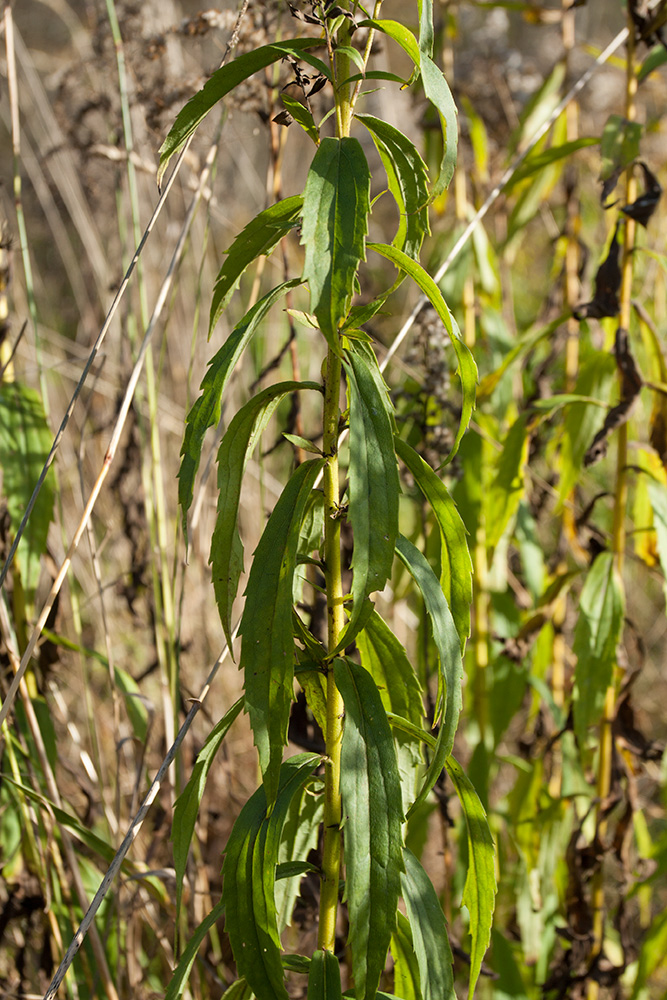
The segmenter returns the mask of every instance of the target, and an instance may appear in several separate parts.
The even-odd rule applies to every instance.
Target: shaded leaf
[[[405,1000],[422,1000],[420,985],[419,967],[413,946],[412,934],[409,921],[403,913],[399,911],[397,915],[397,926],[392,937],[390,947],[394,963],[394,987],[398,995]]]
[[[427,167],[414,144],[401,132],[388,123],[369,115],[356,115],[370,132],[386,171],[389,189],[395,200],[399,211],[399,227],[393,244],[413,258],[417,259],[425,235],[430,233],[427,204],[429,199]]]
[[[422,52],[421,59],[421,72],[425,95],[437,110],[441,123],[443,142],[443,153],[438,177],[433,186],[432,197],[435,198],[447,188],[454,174],[457,160],[458,127],[456,106],[448,84],[441,70],[426,53]]]
[[[400,783],[394,742],[378,690],[371,676],[366,670],[349,660],[337,659],[334,664],[335,680],[345,703],[345,722],[342,745],[341,781],[346,869],[346,889],[350,922],[349,939],[357,1000],[372,1000],[377,989],[395,924],[400,885],[399,877],[403,867],[401,852],[403,816]]]
[[[331,75],[327,65],[306,50],[318,47],[322,44],[320,40],[312,38],[299,38],[278,42],[257,48],[240,56],[214,73],[201,90],[181,110],[161,148],[157,180],[159,186],[170,159],[182,148],[204,118],[217,103],[240,83],[260,70],[289,55],[307,62],[330,80]]]
[[[182,897],[182,889],[187,860],[196,822],[208,775],[216,754],[231,726],[243,708],[243,700],[241,697],[228,711],[210,733],[200,751],[187,784],[175,802],[171,834],[176,878],[176,917],[178,922]]]
[[[244,471],[248,460],[276,407],[285,396],[300,389],[321,389],[317,383],[282,382],[264,389],[240,409],[232,420],[221,442],[218,452],[218,487],[219,491],[216,522],[211,542],[210,558],[216,602],[227,641],[231,649],[232,641],[231,614],[243,565],[243,549],[237,526],[239,504]]]
[[[347,137],[339,139],[328,137],[322,140],[309,169],[303,200],[302,243],[305,247],[303,278],[309,285],[311,296],[311,310],[315,315],[331,349],[340,354],[338,331],[348,312],[355,286],[355,279],[360,261],[365,259],[365,239],[367,231],[367,218],[370,207],[370,174],[365,156],[358,140]]]
[[[600,266],[596,274],[594,299],[590,302],[577,308],[573,311],[574,317],[580,321],[587,318],[595,318],[612,317],[617,315],[620,307],[618,297],[620,291],[621,273],[619,262],[620,245],[618,241],[619,227],[617,223],[607,257]]]
[[[468,867],[462,900],[470,915],[470,932],[472,940],[468,997],[472,1000],[484,956],[489,944],[497,889],[495,873],[495,850],[492,836],[484,809],[472,784],[455,758],[450,756],[446,763],[448,773],[456,790],[466,822],[468,842]]]
[[[211,910],[197,928],[188,942],[170,979],[165,995],[165,1000],[178,1000],[183,994],[187,986],[190,973],[200,947],[211,928],[224,913],[224,904],[221,900]],[[244,980],[239,980],[228,989],[224,995],[229,1000],[250,1000],[251,993]]]
[[[51,448],[52,439],[41,398],[38,392],[18,382],[5,382],[0,384],[0,467],[2,471],[2,489],[6,499],[12,533],[17,531]],[[32,603],[41,572],[41,557],[46,551],[48,530],[52,520],[55,493],[53,473],[50,469],[38,495],[17,549],[17,560],[23,588],[28,601]]]
[[[311,871],[319,871],[316,867],[305,860],[311,850],[317,847],[319,829],[324,807],[323,796],[313,794],[312,789],[305,784],[293,795],[282,831],[279,853],[279,863],[276,870],[276,879],[282,880],[275,888],[275,901],[279,934],[291,924],[292,914],[303,875]]]
[[[200,386],[201,395],[194,403],[187,417],[179,471],[179,502],[182,511],[184,535],[187,539],[187,515],[193,499],[194,481],[200,463],[203,441],[206,431],[212,426],[216,426],[220,420],[222,397],[229,378],[242,352],[270,308],[284,294],[301,283],[300,279],[294,279],[283,283],[269,292],[252,307],[231,333],[224,344],[209,363],[208,369]]]
[[[525,466],[527,462],[529,441],[528,432],[529,417],[525,414],[517,419],[509,430],[499,458],[496,472],[487,497],[488,510],[487,523],[487,544],[491,549],[495,548],[511,520],[516,514],[522,496],[525,490]]]
[[[621,378],[621,401],[609,410],[602,427],[598,432],[584,457],[584,465],[589,466],[601,459],[606,453],[609,438],[614,431],[628,420],[631,411],[638,398],[643,382],[629,347],[629,340],[627,331],[620,327],[616,330],[615,343],[615,355]]]
[[[223,903],[226,915],[225,923],[239,975],[245,979],[257,997],[287,1000],[274,896],[275,874],[283,825],[291,801],[322,758],[314,754],[300,754],[286,761],[280,769],[274,806],[267,817],[267,801],[264,786],[260,787],[245,804],[234,825],[227,844],[223,870]]]
[[[600,137],[581,137],[581,138],[563,143],[531,154],[520,164],[511,176],[504,188],[506,195],[518,184],[556,162],[569,157],[580,149],[600,144]]]
[[[466,528],[453,500],[444,484],[420,455],[398,437],[395,443],[397,453],[412,474],[418,487],[430,505],[438,524],[441,540],[441,569],[440,582],[456,625],[463,651],[470,632],[470,607],[473,595],[472,574],[472,563],[468,547]]]
[[[451,751],[462,705],[461,683],[463,672],[460,641],[454,621],[439,583],[429,564],[421,552],[407,539],[400,535],[396,547],[397,553],[413,577],[421,593],[431,624],[434,641],[439,655],[440,667],[438,690],[438,715],[435,722],[441,722],[433,756],[419,794],[409,812],[414,812],[426,798],[434,786]]]
[[[210,311],[209,336],[230,300],[244,271],[259,255],[269,255],[285,234],[291,229],[300,214],[303,202],[299,195],[285,199],[261,212],[245,226],[233,242],[228,251],[226,259],[216,278]]]
[[[287,742],[287,729],[290,707],[293,695],[294,643],[292,620],[292,584],[301,524],[308,499],[324,460],[313,460],[300,465],[290,479],[270,516],[255,553],[246,591],[246,601],[239,629],[242,638],[241,667],[244,671],[245,705],[249,715],[269,803],[273,802],[277,790],[283,747]]]
[[[308,982],[307,1000],[341,1000],[342,996],[339,961],[332,952],[318,949],[314,953],[311,960]]]
[[[352,589],[353,603],[351,615],[338,647],[342,649],[351,642],[361,624],[360,616],[370,594],[383,589],[391,573],[398,527],[398,512],[400,487],[394,443],[393,410],[374,355],[365,345],[359,343],[347,352],[344,364],[348,382],[350,407],[349,519],[354,532],[353,575]]]
[[[405,870],[401,877],[401,891],[404,898],[420,975],[421,989],[423,1000],[456,1000],[453,979],[453,960],[447,932],[446,920],[433,885],[417,858],[408,850],[404,848],[403,855]]]
[[[624,603],[622,584],[615,568],[613,554],[604,551],[596,558],[588,572],[579,603],[579,615],[575,631],[573,650],[577,658],[574,680],[574,732],[583,748],[588,728],[601,717],[606,691],[612,680],[617,645],[620,640],[623,625]]]
[[[609,196],[614,189],[621,172],[637,159],[639,155],[639,143],[642,131],[642,125],[635,121],[629,121],[623,117],[615,114],[610,115],[604,127],[601,140],[601,154],[602,162],[600,174],[600,179],[603,183],[601,198],[601,203],[606,207],[610,207],[605,204]]]
[[[475,392],[477,377],[477,368],[470,350],[460,338],[460,333],[454,322],[440,290],[434,281],[418,262],[413,260],[397,248],[386,244],[368,243],[369,247],[388,259],[412,278],[433,306],[446,329],[458,360],[457,373],[461,382],[463,398],[460,423],[451,452],[443,465],[451,461],[457,452],[462,437],[469,423],[475,404]]]

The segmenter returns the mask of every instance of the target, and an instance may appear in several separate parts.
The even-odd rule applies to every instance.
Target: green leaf
[[[238,979],[227,988],[219,1000],[253,1000],[254,994],[244,979]]]
[[[313,954],[309,972],[307,1000],[342,1000],[339,961],[332,952],[317,949]]]
[[[430,619],[433,636],[439,657],[440,665],[438,701],[440,726],[434,753],[421,790],[410,811],[414,812],[426,798],[437,781],[447,757],[451,752],[462,704],[461,686],[463,671],[460,642],[454,621],[439,583],[431,567],[421,552],[407,539],[401,535],[398,539],[396,551],[415,581],[421,593]]]
[[[161,149],[157,180],[159,186],[170,159],[182,148],[204,118],[219,101],[242,82],[260,70],[283,58],[287,55],[307,62],[331,81],[330,69],[320,60],[306,50],[321,46],[321,40],[313,38],[297,38],[262,46],[240,56],[214,73],[201,90],[180,111]]]
[[[641,83],[644,79],[661,66],[667,62],[667,51],[661,43],[654,46],[647,54],[637,73],[637,82]]]
[[[431,507],[439,528],[441,540],[441,569],[440,582],[457,628],[463,653],[470,631],[470,607],[473,595],[472,564],[467,541],[467,532],[462,519],[447,489],[437,475],[413,448],[397,437],[395,443],[397,453],[412,474],[416,484]]]
[[[412,935],[414,951],[418,962],[423,1000],[456,1000],[453,981],[453,960],[447,932],[446,920],[433,885],[417,858],[408,850],[403,848],[404,872],[401,876],[401,887]]]
[[[563,424],[563,437],[561,449],[562,472],[559,487],[559,495],[562,503],[567,500],[580,477],[584,456],[601,421],[596,408],[584,403],[573,403],[568,407]],[[575,388],[575,393],[582,396],[602,399],[607,398],[611,381],[616,378],[616,362],[613,354],[607,351],[594,351],[581,364]]]
[[[292,588],[300,529],[309,497],[324,460],[311,460],[298,467],[288,482],[269,519],[256,550],[247,586],[245,607],[239,628],[242,637],[241,664],[245,678],[245,705],[249,715],[269,803],[274,801],[278,785],[283,746],[287,744],[287,726],[293,693],[294,643],[292,620]]]
[[[124,696],[127,713],[132,727],[133,735],[144,745],[146,740],[148,729],[148,710],[144,699],[141,693],[139,686],[131,675],[115,664],[113,669],[115,685]]]
[[[322,454],[322,450],[312,442],[298,435],[283,433],[283,437],[297,448],[299,448],[310,453],[320,455]]]
[[[525,490],[525,467],[527,463],[529,442],[527,430],[529,415],[523,414],[514,422],[507,435],[498,462],[496,474],[493,480],[485,502],[488,511],[487,522],[487,543],[491,550],[495,548],[512,518],[516,515],[520,501]]]
[[[428,214],[428,177],[426,165],[413,143],[400,131],[388,123],[369,115],[356,115],[370,132],[386,171],[389,189],[395,200],[399,211],[399,228],[392,243],[412,258],[417,259],[425,235],[430,233]]]
[[[210,733],[198,755],[189,780],[174,805],[171,839],[173,843],[174,864],[176,875],[176,915],[178,924],[181,906],[183,881],[191,842],[209,771],[217,753],[227,733],[243,707],[243,701],[241,697],[228,711]]]
[[[641,996],[648,996],[652,994],[643,992],[650,977],[665,964],[667,953],[667,912],[663,910],[652,919],[641,944],[636,976],[631,995],[630,1000],[637,1000]]]
[[[412,278],[433,306],[446,329],[458,360],[457,373],[461,382],[463,398],[460,425],[451,451],[443,466],[451,461],[457,452],[462,437],[469,423],[475,404],[475,390],[477,378],[477,368],[470,350],[464,343],[438,286],[418,262],[413,260],[397,248],[386,244],[368,243],[368,247],[390,260]]]
[[[623,170],[638,158],[640,154],[639,143],[643,126],[635,121],[629,121],[623,117],[615,114],[609,116],[604,128],[601,141],[601,151],[602,163],[600,175],[600,180],[606,181],[617,171]]]
[[[383,589],[391,573],[398,527],[398,512],[400,487],[397,462],[394,447],[393,410],[373,352],[361,343],[348,351],[344,364],[348,382],[350,408],[349,517],[354,533],[353,572],[352,594],[353,604],[350,618],[338,647],[339,651],[349,644],[360,626],[360,615],[370,594]]]
[[[573,650],[577,658],[574,681],[574,730],[581,746],[585,745],[588,727],[599,720],[602,713],[606,691],[612,681],[613,669],[616,659],[616,649],[622,633],[624,610],[624,598],[622,584],[614,563],[614,558],[611,552],[602,552],[594,561],[588,572],[579,603],[579,614],[575,631]]]
[[[506,194],[518,184],[556,162],[571,155],[579,149],[600,144],[600,137],[582,137],[576,140],[569,141],[532,154],[519,165],[506,184],[504,189]]]
[[[309,110],[298,100],[282,92],[281,99],[285,107],[289,112],[297,123],[308,135],[317,146],[319,143],[319,131]]]
[[[433,0],[418,0],[419,24],[419,47],[421,52],[432,57],[434,40],[433,9]]]
[[[421,56],[421,68],[422,80],[426,97],[435,107],[440,118],[443,138],[443,152],[439,175],[433,186],[432,197],[436,197],[447,188],[454,174],[457,160],[458,129],[457,110],[450,89],[442,72],[429,56],[423,52]]]
[[[349,137],[338,139],[327,137],[322,140],[310,167],[304,192],[303,207],[302,243],[305,247],[303,278],[309,284],[311,296],[311,310],[315,315],[331,349],[340,354],[337,331],[347,315],[355,287],[355,279],[360,261],[365,259],[365,239],[367,231],[367,218],[370,207],[370,174],[363,150],[358,140]]]
[[[403,867],[401,852],[403,815],[400,784],[394,741],[377,687],[368,671],[349,660],[338,659],[334,661],[335,681],[345,704],[345,722],[342,745],[341,774],[346,872],[346,889],[350,922],[349,939],[357,1000],[373,1000],[377,989],[395,924],[400,884],[399,877]]]
[[[601,400],[591,397],[579,395],[575,393],[564,393],[533,400],[530,403],[531,407],[541,412],[551,412],[566,405],[573,403],[580,403],[597,406],[604,409],[608,408],[608,404]]]
[[[363,630],[356,638],[362,665],[371,675],[377,686],[386,711],[405,718],[420,729],[424,714],[421,685],[402,645],[382,618],[374,610]],[[414,740],[399,732],[396,739],[398,763],[404,811],[408,809],[414,798],[417,769],[423,761],[420,747],[414,745]]]
[[[293,226],[300,214],[303,202],[299,195],[285,199],[261,212],[245,226],[236,238],[227,252],[227,257],[217,276],[210,309],[209,338],[222,312],[227,306],[235,290],[244,271],[259,255],[269,255],[282,238]]]
[[[0,467],[2,471],[2,489],[6,499],[12,533],[17,531],[51,448],[52,439],[40,394],[18,382],[5,382],[0,385]],[[53,472],[49,471],[36,500],[17,550],[17,564],[20,570],[22,585],[28,602],[32,603],[39,580],[41,568],[41,557],[46,551],[48,530],[52,520],[55,494]]]
[[[202,446],[206,431],[220,422],[222,397],[228,381],[242,352],[274,303],[284,294],[301,283],[298,278],[283,283],[269,292],[252,307],[235,328],[211,361],[200,386],[201,394],[192,407],[187,417],[179,473],[179,502],[182,512],[184,536],[187,540],[187,514],[192,503],[195,477],[200,463]]]
[[[210,929],[224,913],[224,905],[221,900],[207,915],[194,932],[182,954],[169,982],[165,996],[165,1000],[179,1000],[186,989],[190,973],[200,947]],[[243,980],[239,980],[228,989],[224,995],[229,1000],[249,1000],[249,989]],[[239,984],[243,982],[243,989]],[[234,992],[230,992],[235,987]]]
[[[489,945],[496,894],[495,861],[494,843],[484,809],[472,784],[455,758],[450,756],[446,763],[448,774],[453,783],[462,808],[466,823],[468,840],[468,867],[462,900],[470,915],[470,932],[472,943],[470,959],[469,1000],[472,1000],[484,955]]]
[[[216,602],[227,641],[231,649],[231,614],[243,565],[243,548],[237,528],[238,510],[245,467],[256,444],[278,404],[285,396],[300,389],[321,389],[317,383],[283,382],[264,389],[241,408],[233,418],[221,442],[217,455],[219,492],[216,522],[211,543],[210,558]]]
[[[663,591],[667,599],[667,487],[663,484],[650,479],[647,487],[653,514],[654,524],[656,532],[658,552],[663,573]]]
[[[226,915],[225,923],[239,975],[244,978],[259,999],[287,1000],[288,995],[285,989],[275,902],[275,874],[283,825],[292,799],[320,761],[320,756],[315,754],[301,754],[291,758],[281,766],[272,814],[267,817],[267,802],[264,786],[260,787],[246,803],[234,825],[227,845],[223,869],[223,901]]]
[[[280,933],[291,924],[292,914],[303,875],[310,871],[319,871],[305,860],[311,850],[316,848],[324,804],[322,795],[314,795],[311,787],[304,784],[292,799],[282,832],[279,854],[279,862],[276,872],[276,880],[280,877],[281,881],[275,888],[275,900],[278,928]]]
[[[372,28],[386,34],[399,44],[409,56],[418,71],[421,64],[421,55],[419,45],[413,33],[401,23],[394,20],[370,18],[359,22],[358,26]]]
[[[420,985],[419,967],[413,946],[412,934],[409,921],[399,910],[396,930],[392,936],[390,947],[394,963],[394,987],[398,995],[405,1000],[422,1000]]]

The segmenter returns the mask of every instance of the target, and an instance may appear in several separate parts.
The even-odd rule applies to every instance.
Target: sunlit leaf
[[[402,826],[403,818],[400,783],[394,741],[377,687],[367,671],[350,660],[336,659],[335,664],[335,679],[345,704],[345,723],[342,747],[341,777],[346,871],[346,887],[350,926],[349,937],[357,1000],[372,1000],[375,996],[395,925],[402,867]]]
[[[291,703],[293,698],[294,644],[292,617],[292,580],[295,568],[300,529],[309,496],[324,460],[313,460],[300,465],[290,479],[271,514],[256,550],[246,592],[245,606],[239,629],[242,638],[241,667],[244,671],[245,706],[249,716],[269,803],[273,802],[277,789],[283,748],[287,741],[287,727]]]
[[[363,150],[358,140],[348,137],[339,139],[328,137],[322,140],[309,169],[303,200],[302,243],[305,247],[303,278],[309,285],[311,296],[311,310],[315,315],[331,349],[339,353],[338,331],[350,308],[359,262],[365,258],[365,239],[367,231],[367,218],[370,207],[370,174]]]
[[[299,101],[283,92],[281,95],[281,99],[285,107],[292,117],[309,136],[317,147],[319,141],[319,131],[310,112],[307,107]]]
[[[468,867],[462,900],[470,915],[470,932],[472,943],[470,959],[469,1000],[472,1000],[484,956],[489,944],[497,889],[495,873],[495,848],[486,815],[475,789],[458,762],[451,755],[446,762],[447,771],[457,793],[465,819],[468,839]]]

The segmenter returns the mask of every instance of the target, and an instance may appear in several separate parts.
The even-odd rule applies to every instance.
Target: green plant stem
[[[344,703],[334,681],[333,662],[327,666],[326,690],[327,699],[324,828],[324,839],[318,944],[319,948],[334,951],[342,845],[340,826],[342,814],[340,787],[340,768]],[[339,491],[338,436],[341,359],[330,349],[326,361],[323,450],[327,458],[323,478],[325,513],[324,543],[327,604],[328,648],[332,650],[336,648],[344,626],[344,615],[341,554],[341,522],[338,516]]]

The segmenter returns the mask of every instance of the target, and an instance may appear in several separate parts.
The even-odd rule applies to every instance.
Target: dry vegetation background
[[[282,281],[283,262],[277,253],[247,279],[207,345],[208,307],[215,277],[231,238],[269,200],[301,191],[310,155],[305,136],[270,122],[280,109],[278,85],[289,78],[283,67],[281,78],[256,76],[200,129],[97,358],[58,450],[55,518],[30,621],[41,607],[98,475],[137,352],[212,143],[219,153],[159,322],[114,463],[42,640],[30,676],[64,806],[113,847],[118,845],[176,731],[224,645],[207,565],[216,504],[213,442],[208,445],[195,498],[188,561],[177,508],[176,476],[185,420],[210,356],[259,291]],[[28,323],[12,361],[16,378],[41,390],[54,433],[158,196],[155,179],[158,150],[177,112],[219,64],[237,16],[235,4],[203,11],[194,3],[165,0],[115,4],[123,46],[117,49],[104,0],[22,0],[13,7],[21,131],[20,168],[31,277],[22,263],[14,198],[6,58],[0,56],[0,205],[10,249],[8,342]],[[559,5],[481,5],[436,3],[439,24],[450,27],[443,54],[461,116],[460,157],[471,203],[479,203],[505,168],[522,112],[563,53]],[[120,996],[162,995],[173,956],[173,884],[170,838],[171,808],[205,736],[241,692],[236,666],[226,661],[131,851],[137,870],[153,872],[152,886],[124,875],[102,913],[100,926],[112,979]],[[0,995],[41,995],[77,922],[79,907],[50,836],[53,820],[37,803],[21,814],[7,784],[0,791]],[[496,360],[531,323],[557,315],[554,256],[568,182],[576,185],[581,206],[581,232],[593,257],[582,277],[581,301],[585,301],[607,229],[597,190],[598,150],[580,152],[575,165],[508,245],[506,237],[511,201],[500,198],[486,227],[491,241],[502,248],[496,304],[499,334],[476,349]],[[667,629],[660,571],[631,561],[628,570],[629,657],[644,662],[634,693],[637,726],[657,752],[636,766],[636,801],[657,844],[664,820],[660,749],[667,736],[664,664]],[[223,746],[203,802],[188,889],[190,926],[198,924],[218,897],[221,850],[234,818],[257,782],[255,755],[244,719]],[[511,823],[512,791],[524,761],[545,753],[554,726],[525,693],[497,750],[489,801],[495,832],[506,837],[507,891],[499,901],[499,925],[507,941],[517,941],[529,923],[516,910]],[[295,344],[283,315],[276,311],[243,363],[222,414],[232,414],[259,378],[319,378],[320,359],[303,327]],[[388,378],[399,397],[421,383],[445,409],[442,424],[429,427],[428,446],[436,457],[447,449],[449,374],[435,330],[422,320]],[[250,468],[241,511],[246,551],[253,550],[290,457],[273,424]],[[580,10],[564,88],[625,23],[621,4],[591,1]],[[623,113],[624,66],[611,59],[581,95],[580,135],[599,135],[609,113]],[[646,81],[641,92],[641,119],[649,123],[641,155],[665,177],[665,69]],[[238,52],[302,28],[279,2],[251,2],[239,34]],[[368,102],[431,151],[434,135],[417,96],[386,88]],[[432,877],[444,894],[461,891],[445,808],[431,816],[427,849]],[[548,456],[536,454],[530,495],[548,556],[556,518]],[[195,972],[195,995],[218,996],[232,977],[225,940],[216,937]],[[421,258],[432,272],[443,258],[458,224],[453,191],[432,213],[433,236]],[[87,950],[68,988],[73,996],[101,995],[105,974]],[[505,603],[520,610],[531,597],[510,549]],[[392,609],[401,641],[414,644],[419,618],[398,593]],[[664,281],[649,270],[644,287],[657,327],[665,329]],[[131,117],[133,178],[128,173],[118,61],[124,59]],[[89,847],[80,848],[80,864],[88,894],[94,893],[105,866]],[[406,299],[373,332],[388,345],[413,301]],[[659,910],[665,894],[655,887],[631,911],[635,925]],[[307,883],[294,936],[311,934],[314,899]],[[18,708],[26,764],[23,779],[44,791],[30,761],[31,743]],[[283,409],[279,423],[297,432],[318,417]],[[480,988],[482,996],[524,996],[505,979],[501,988],[489,978]],[[416,20],[416,5],[387,1],[383,16]],[[473,157],[473,128],[485,128],[488,162]],[[464,266],[449,278],[450,305],[462,299]],[[657,970],[647,998],[666,995],[667,983]],[[603,471],[584,488],[587,499],[605,488]],[[465,762],[473,749],[463,725],[458,753]],[[524,942],[526,962],[539,963],[539,945]],[[300,740],[313,736],[308,720],[295,719]],[[609,883],[611,896],[629,876],[619,869]],[[454,923],[452,936],[465,948],[465,929]],[[649,241],[662,253],[658,226]],[[4,518],[3,556],[10,539]],[[548,379],[549,354],[539,360]],[[6,649],[0,646],[7,689]],[[567,837],[552,848],[564,853]]]

